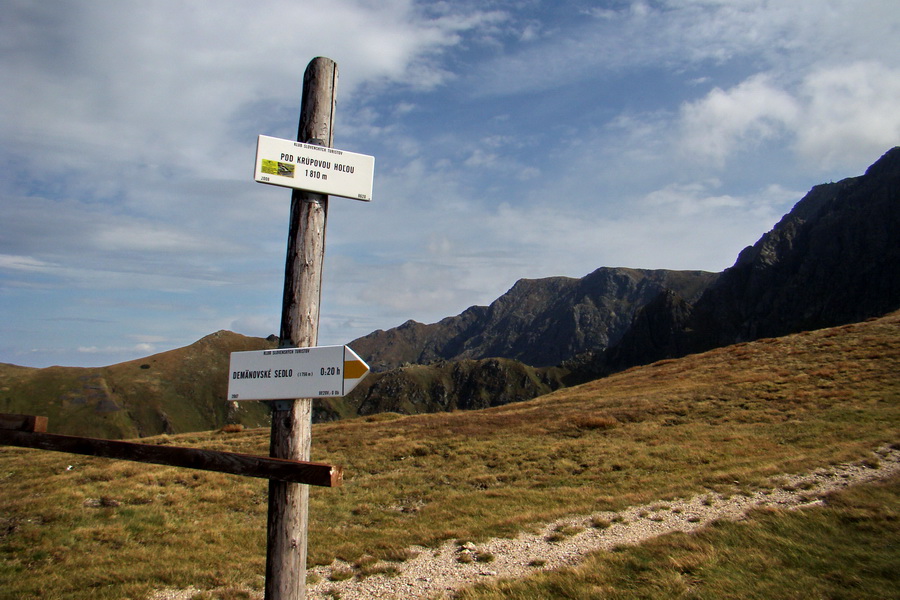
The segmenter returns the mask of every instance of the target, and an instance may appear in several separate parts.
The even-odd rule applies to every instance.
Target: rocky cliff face
[[[595,371],[604,372],[740,342],[855,322],[900,309],[900,147],[891,150],[868,169],[864,175],[814,187],[773,229],[739,255],[738,260],[711,285],[691,309],[677,299],[650,303],[637,317],[633,326],[616,347],[592,365]]]
[[[584,371],[586,366],[589,373],[595,375],[604,374],[621,370],[637,364],[645,364],[668,357],[682,355],[686,353],[683,343],[679,337],[692,313],[692,305],[671,290],[665,290],[638,312],[631,327],[618,344],[604,352],[589,354],[569,366],[575,371]]]
[[[586,351],[603,349],[619,341],[629,327],[637,311],[665,290],[671,290],[689,301],[696,300],[707,286],[717,278],[715,274],[698,271],[643,270],[620,268],[601,268],[581,279],[558,277],[519,280],[510,290],[487,307],[473,306],[459,315],[428,325],[411,321],[388,331],[380,330],[351,342],[350,346],[375,370],[387,370],[408,363],[426,364],[438,360],[477,359],[491,357],[511,358],[533,366],[555,365]]]
[[[739,342],[843,324],[885,314],[900,307],[900,151],[899,147],[891,150],[868,169],[865,175],[815,187],[767,234],[740,254],[736,262],[697,302],[684,335],[693,351]]]

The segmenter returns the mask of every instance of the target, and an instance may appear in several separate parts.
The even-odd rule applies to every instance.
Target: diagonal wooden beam
[[[5,419],[11,415],[1,415],[0,420],[0,445],[5,445],[63,452],[226,473],[296,483],[336,488],[342,484],[343,472],[341,467],[326,464],[183,447],[161,446],[120,441],[16,430],[3,426],[18,423],[17,419]]]

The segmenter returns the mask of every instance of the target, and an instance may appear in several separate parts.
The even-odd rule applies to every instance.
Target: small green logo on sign
[[[295,165],[290,163],[285,163],[272,160],[263,159],[261,162],[261,172],[267,174],[293,178],[295,170]]]

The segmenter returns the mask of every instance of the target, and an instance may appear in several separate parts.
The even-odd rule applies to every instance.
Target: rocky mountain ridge
[[[582,278],[554,277],[539,279],[521,279],[508,291],[488,306],[473,306],[459,314],[428,325],[411,321],[390,330],[378,330],[349,344],[374,370],[384,371],[406,364],[427,364],[435,361],[492,358],[510,358],[535,367],[552,366],[585,352],[601,350],[618,342],[630,326],[637,311],[665,290],[672,290],[689,301],[695,301],[716,278],[716,274],[700,271],[651,270],[602,267]]]

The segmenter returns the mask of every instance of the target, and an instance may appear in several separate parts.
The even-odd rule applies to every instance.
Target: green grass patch
[[[545,538],[547,542],[559,542],[569,538],[582,532],[584,528],[571,525],[559,525],[552,530]]]

